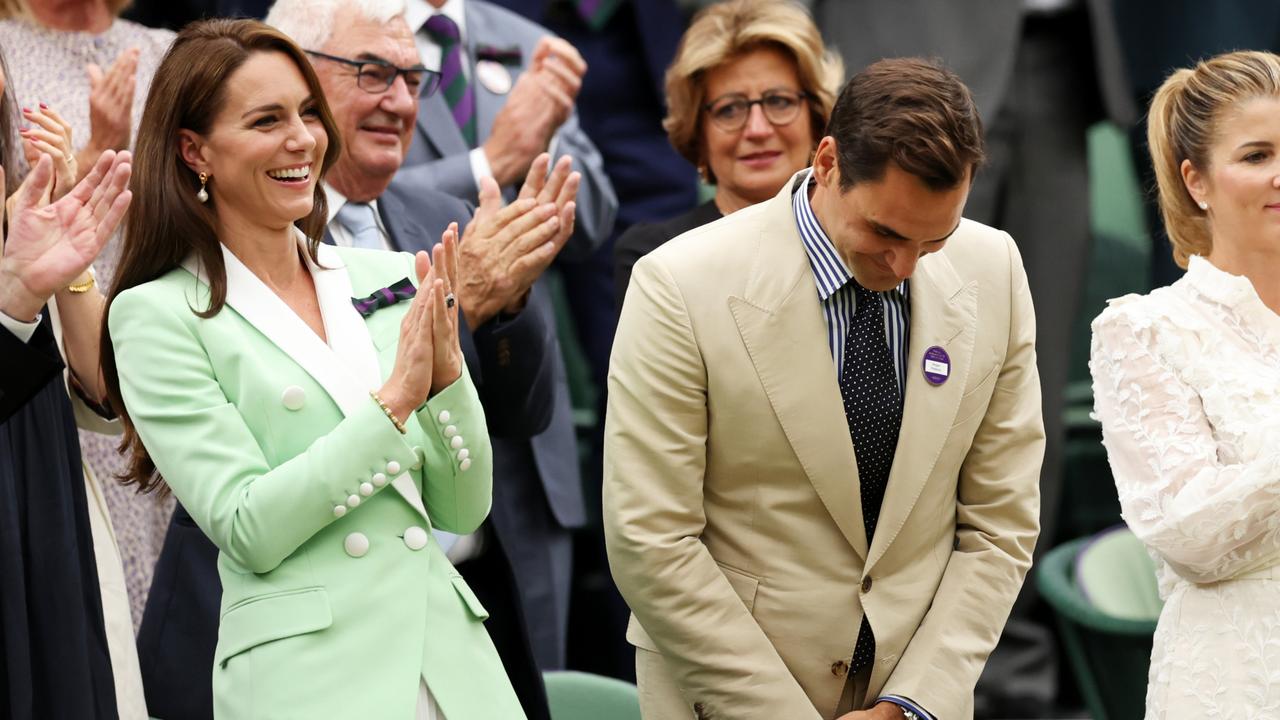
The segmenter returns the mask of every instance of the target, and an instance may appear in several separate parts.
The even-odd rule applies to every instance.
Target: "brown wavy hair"
[[[180,130],[186,129],[205,136],[225,101],[227,81],[255,52],[282,52],[295,63],[311,91],[329,140],[318,179],[322,178],[341,155],[340,135],[318,80],[305,54],[285,35],[259,21],[218,19],[189,24],[180,32],[160,64],[151,84],[138,133],[133,165],[133,201],[126,222],[122,254],[102,321],[101,362],[110,404],[119,414],[125,433],[119,449],[130,457],[127,469],[119,478],[124,485],[137,484],[143,492],[164,486],[129,417],[122,398],[108,322],[111,305],[121,292],[158,278],[177,267],[189,255],[193,254],[208,276],[211,296],[208,308],[192,311],[204,319],[216,315],[225,306],[226,274],[216,226],[217,206],[212,197],[206,204],[195,199],[200,180],[179,155]],[[308,237],[307,250],[313,262],[324,233],[327,217],[326,197],[320,182],[316,182],[311,213],[294,224]]]

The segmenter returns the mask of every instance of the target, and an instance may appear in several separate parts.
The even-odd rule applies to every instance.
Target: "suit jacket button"
[[[412,526],[406,529],[403,538],[405,545],[410,549],[414,551],[420,550],[426,546],[428,537],[426,532],[423,528],[416,526]]]
[[[449,422],[451,416],[447,409],[439,413],[437,417],[439,423],[444,424]]]
[[[383,487],[387,482],[387,478],[385,474],[381,473],[375,473],[371,478],[373,485],[377,487]]]
[[[344,548],[348,555],[354,558],[358,558],[362,557],[368,552],[370,545],[367,536],[359,532],[354,532],[345,537],[344,544]]]
[[[468,470],[471,466],[472,462],[470,458],[465,458],[460,461],[459,466],[460,471],[464,472]]]
[[[303,408],[305,404],[305,390],[299,386],[292,385],[285,388],[281,397],[281,401],[284,407],[291,411],[297,411]]]
[[[451,438],[457,435],[458,431],[456,425],[449,425],[444,429],[443,433],[446,438]]]
[[[369,482],[364,482],[359,486],[359,490],[360,494],[367,497],[372,495],[374,491],[374,486]]]
[[[400,474],[401,468],[400,464],[396,461],[392,460],[387,462],[386,467],[386,473],[391,476],[396,476]]]
[[[347,508],[343,505],[336,505],[333,509],[333,513],[335,517],[341,518],[346,514]]]
[[[872,588],[873,582],[871,577],[869,576],[863,578],[861,586],[862,593],[869,593]]]
[[[833,676],[840,677],[846,675],[849,669],[847,663],[843,660],[838,660],[832,664],[830,669]]]

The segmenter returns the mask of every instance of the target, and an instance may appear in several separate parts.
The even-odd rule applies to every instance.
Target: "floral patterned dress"
[[[1146,295],[1118,298],[1093,322],[1092,361],[1095,403],[1125,520],[1156,560],[1161,595],[1165,602],[1154,639],[1146,707],[1146,720],[1206,719],[1261,720],[1280,718],[1280,317],[1263,304],[1248,279],[1223,272],[1202,257],[1193,257],[1184,279]]]
[[[72,141],[76,152],[85,147],[90,137],[89,81],[85,66],[91,62],[106,70],[125,49],[139,47],[138,73],[131,116],[135,137],[152,77],[173,39],[175,33],[118,19],[102,34],[56,31],[23,19],[0,20],[0,45],[9,71],[7,80],[20,107],[35,107],[42,102],[57,110],[73,127]],[[87,430],[80,431],[82,456],[96,478],[109,511],[121,557],[133,625],[139,624],[154,566],[162,545],[172,507],[172,499],[162,500],[153,495],[140,496],[112,480],[125,466],[116,448],[119,439]],[[94,265],[99,284],[105,291],[110,285],[120,250],[120,234],[111,239]]]

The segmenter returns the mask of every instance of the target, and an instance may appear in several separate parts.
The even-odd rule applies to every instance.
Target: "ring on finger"
[[[445,304],[448,309],[452,309],[456,303],[456,299],[454,293],[451,292],[445,295]]]

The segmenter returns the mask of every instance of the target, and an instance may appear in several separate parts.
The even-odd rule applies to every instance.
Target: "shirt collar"
[[[341,208],[351,200],[338,191],[329,182],[323,182],[322,185],[326,196],[327,214],[327,223],[332,224]],[[382,223],[376,199],[367,202],[373,209],[380,228]]]
[[[443,14],[455,22],[459,29],[460,40],[465,46],[466,40],[466,29],[464,0],[447,0],[442,7],[438,10],[425,0],[409,0],[406,7],[405,14],[406,21],[412,31],[416,34],[422,31],[427,20],[435,14]]]
[[[811,167],[806,173],[803,180],[793,194],[793,207],[798,229],[814,275],[820,300],[826,301],[854,278],[851,272],[813,212],[808,191],[813,174]],[[905,294],[909,280],[904,282],[890,292]]]

